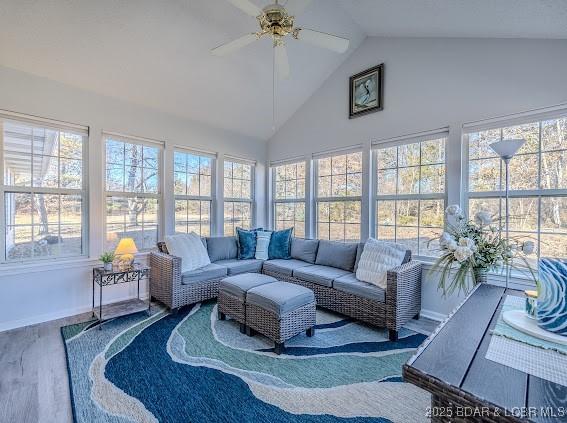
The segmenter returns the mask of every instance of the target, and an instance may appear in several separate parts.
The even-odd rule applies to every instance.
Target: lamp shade
[[[503,159],[508,160],[512,158],[525,143],[525,139],[506,139],[490,144],[491,149]]]
[[[121,239],[115,251],[115,255],[120,256],[120,255],[131,254],[135,254],[139,251],[138,250],[133,239],[131,238],[125,238]]]

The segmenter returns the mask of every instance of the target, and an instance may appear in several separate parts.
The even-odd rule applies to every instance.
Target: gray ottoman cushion
[[[338,278],[346,275],[350,273],[348,271],[328,266],[312,265],[313,266],[303,267],[293,271],[293,276],[308,282],[312,282],[316,284],[329,287],[333,287],[333,281]]]
[[[208,265],[201,268],[189,271],[182,273],[182,284],[186,285],[189,284],[208,280],[221,278],[227,275],[227,268],[222,266],[212,263]]]
[[[267,284],[277,282],[277,280],[271,276],[254,273],[245,273],[234,276],[230,276],[221,280],[219,289],[232,295],[244,301],[247,292],[252,288]]]
[[[337,278],[333,282],[333,288],[339,291],[355,295],[359,297],[366,298],[374,301],[385,302],[385,290],[377,286],[358,280],[354,273]]]
[[[227,259],[225,260],[220,260],[215,262],[215,264],[220,265],[226,267],[229,276],[234,275],[245,273],[256,273],[260,272],[262,268],[263,260],[253,259],[247,259],[243,260],[235,259]]]
[[[284,275],[288,276],[292,276],[294,270],[307,266],[311,266],[311,264],[301,260],[291,259],[287,260],[283,259],[275,259],[273,260],[269,260],[264,262],[263,267],[264,270],[275,272]]]
[[[314,293],[310,289],[297,285],[285,282],[273,282],[273,283],[262,285],[249,290],[246,297],[246,303],[255,305],[261,308],[272,312],[279,316],[284,315],[298,308],[315,301]]]

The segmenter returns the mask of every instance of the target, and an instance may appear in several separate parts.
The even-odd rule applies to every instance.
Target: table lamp
[[[122,238],[115,250],[115,255],[118,257],[119,265],[122,270],[126,269],[132,266],[134,260],[134,256],[138,251],[134,241],[132,238]]]

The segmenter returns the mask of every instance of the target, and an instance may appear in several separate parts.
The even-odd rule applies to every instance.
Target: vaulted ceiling
[[[45,0],[39,1],[1,0],[0,5],[0,65],[55,80],[104,95],[117,98],[253,137],[266,140],[272,135],[272,48],[269,39],[263,39],[230,56],[220,58],[210,55],[210,48],[257,29],[257,22],[224,0]],[[351,40],[349,52],[338,54],[291,40],[287,43],[292,76],[276,85],[277,96],[276,113],[278,126],[286,121],[321,85],[324,81],[368,35],[389,36],[502,37],[567,38],[567,2],[560,0],[477,0],[315,0],[296,20],[300,26],[343,36]],[[259,6],[269,4],[269,0],[251,0]]]

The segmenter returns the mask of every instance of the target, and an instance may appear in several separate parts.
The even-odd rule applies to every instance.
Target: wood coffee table
[[[432,393],[432,403],[428,413],[434,422],[467,422],[476,421],[499,422],[567,422],[567,387],[556,384],[489,360],[485,358],[491,338],[491,331],[496,323],[506,295],[524,295],[519,291],[509,290],[505,292],[504,288],[481,283],[466,300],[424,343],[403,368],[403,379]]]

